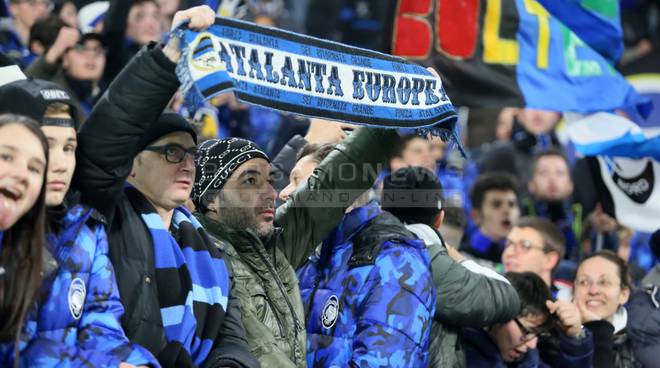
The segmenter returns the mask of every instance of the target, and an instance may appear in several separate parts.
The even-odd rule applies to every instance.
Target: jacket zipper
[[[298,366],[298,359],[295,352],[295,349],[298,345],[298,330],[300,327],[300,325],[294,309],[282,284],[279,277],[276,272],[273,265],[267,259],[257,248],[257,252],[259,256],[266,265],[269,271],[276,283],[281,292],[288,307],[292,316],[294,323],[294,332],[295,336],[294,345],[294,363]],[[257,239],[259,242],[261,240]],[[279,325],[279,318],[278,323]]]

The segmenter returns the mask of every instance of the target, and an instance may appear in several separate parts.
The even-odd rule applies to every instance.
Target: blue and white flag
[[[577,151],[588,158],[598,197],[605,211],[616,218],[619,223],[640,231],[652,232],[660,228],[660,191],[658,179],[660,175],[660,134],[651,135],[646,133],[638,126],[626,118],[608,113],[598,113],[579,120],[567,123],[567,132]]]
[[[591,48],[602,56],[613,65],[617,63],[624,51],[623,36],[620,19],[619,0],[537,0],[549,13],[566,26]]]
[[[204,32],[180,31],[183,54],[176,71],[191,111],[202,102],[222,92],[233,90],[237,98],[244,102],[298,114],[358,124],[392,128],[416,128],[422,133],[431,132],[445,138],[455,137],[453,130],[457,114],[443,87],[440,77],[417,65],[400,58],[380,53],[228,18],[219,17],[213,26]]]

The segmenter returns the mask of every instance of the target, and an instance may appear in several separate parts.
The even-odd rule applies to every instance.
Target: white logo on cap
[[[333,327],[338,317],[339,308],[339,304],[338,299],[336,295],[331,295],[325,303],[323,309],[321,318],[322,326],[328,329]]]
[[[44,99],[49,100],[67,100],[71,98],[69,96],[65,91],[61,90],[51,89],[47,89],[45,90],[41,90],[40,93]]]
[[[70,311],[72,315],[76,320],[80,319],[82,312],[83,307],[86,294],[86,290],[85,283],[80,278],[76,278],[71,281],[68,293],[68,302]]]

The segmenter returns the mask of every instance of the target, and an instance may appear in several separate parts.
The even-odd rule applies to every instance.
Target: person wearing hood
[[[431,261],[431,269],[436,290],[436,311],[431,329],[429,353],[429,367],[465,367],[465,354],[460,329],[467,327],[480,328],[494,324],[506,322],[517,316],[521,305],[516,291],[504,277],[491,270],[465,258],[450,245],[446,244],[439,230],[443,222],[445,211],[441,184],[433,172],[423,167],[407,167],[395,171],[384,179],[381,203],[383,210],[390,212],[402,221],[406,227],[425,242]]]
[[[605,250],[593,253],[582,260],[578,265],[576,276],[574,283],[573,298],[580,311],[582,322],[585,328],[591,331],[594,337],[594,357],[593,364],[594,368],[609,367],[626,368],[643,366],[636,356],[631,339],[628,336],[627,326],[628,322],[628,312],[624,306],[628,301],[632,289],[631,280],[626,262],[611,251]]]
[[[50,260],[45,271],[41,294],[37,298],[37,310],[29,314],[25,327],[26,345],[21,345],[21,365],[32,366],[45,366],[56,364],[82,365],[90,362],[102,366],[114,366],[126,363],[139,366],[158,366],[156,359],[144,348],[129,342],[119,322],[124,310],[120,301],[113,268],[108,258],[108,246],[106,233],[100,216],[92,209],[81,204],[76,194],[69,190],[76,164],[77,128],[79,122],[75,118],[77,109],[68,93],[55,84],[47,81],[30,79],[13,82],[0,88],[0,112],[10,112],[28,116],[40,122],[49,145],[49,160],[47,170],[46,203],[48,210],[48,230],[46,248]]]

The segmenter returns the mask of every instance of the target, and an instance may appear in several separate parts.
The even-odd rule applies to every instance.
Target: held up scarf
[[[167,346],[157,357],[163,366],[200,366],[209,355],[223,322],[228,302],[229,288],[229,276],[224,260],[211,239],[196,219],[183,207],[175,208],[172,220],[172,234],[165,228],[161,218],[146,200],[139,204],[142,219],[148,228],[153,240],[156,277],[159,293],[159,302]]]
[[[180,29],[174,33],[180,38],[183,55],[176,69],[188,107],[193,110],[204,101],[222,92],[233,89],[237,98],[245,102],[302,115],[387,128],[417,128],[420,133],[431,132],[444,138],[457,137],[454,128],[457,115],[443,87],[441,79],[422,67],[401,58],[320,39],[228,18],[217,17],[214,25],[202,33]]]

